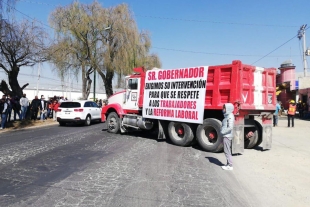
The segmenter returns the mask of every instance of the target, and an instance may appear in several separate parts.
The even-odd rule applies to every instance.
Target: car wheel
[[[85,120],[84,124],[85,126],[89,126],[91,123],[91,117],[88,115]]]

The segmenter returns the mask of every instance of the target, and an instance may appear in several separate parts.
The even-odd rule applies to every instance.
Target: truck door
[[[137,110],[139,109],[138,104],[139,95],[140,87],[140,78],[128,78],[127,80],[126,87],[126,91],[124,103],[124,107],[122,108],[127,109]]]

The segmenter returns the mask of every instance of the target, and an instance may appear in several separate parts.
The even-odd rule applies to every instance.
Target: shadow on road
[[[210,161],[209,162],[219,166],[223,166],[224,164],[216,158],[212,157],[204,157],[206,158]]]
[[[269,149],[262,149],[264,148],[260,146],[256,146],[258,147],[252,148],[255,150],[264,152],[265,151],[269,151]]]

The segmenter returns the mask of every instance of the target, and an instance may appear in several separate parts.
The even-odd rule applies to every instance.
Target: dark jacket
[[[40,107],[40,102],[41,104],[40,99],[33,99],[31,103],[31,108],[32,110],[37,109]]]

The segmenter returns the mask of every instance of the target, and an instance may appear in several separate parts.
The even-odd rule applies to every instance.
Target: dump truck
[[[234,137],[232,141],[232,153],[242,153],[246,150],[262,144],[262,149],[271,149],[272,141],[272,119],[276,104],[276,68],[265,68],[244,64],[238,59],[229,64],[210,66],[204,66],[170,69],[158,69],[146,70],[142,67],[134,68],[133,74],[125,77],[126,88],[114,94],[108,98],[108,104],[102,108],[101,120],[106,123],[108,133],[123,133],[135,131],[145,131],[155,133],[157,139],[169,139],[174,144],[180,146],[190,146],[197,142],[201,149],[208,152],[219,152],[223,150],[223,138],[220,131],[223,118],[222,108],[224,103],[232,103],[234,106],[235,124],[233,128]]]

